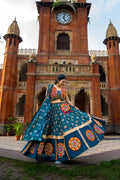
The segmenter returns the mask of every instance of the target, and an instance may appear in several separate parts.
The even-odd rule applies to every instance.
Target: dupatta
[[[43,131],[47,122],[47,114],[49,113],[51,104],[50,98],[49,94],[50,95],[51,90],[53,87],[54,86],[49,84],[48,87],[48,88],[45,99],[42,104],[40,108],[36,113],[32,119],[28,127],[27,128],[25,133],[24,136],[23,140],[28,141],[34,140],[39,141],[43,140],[42,139],[42,137]]]

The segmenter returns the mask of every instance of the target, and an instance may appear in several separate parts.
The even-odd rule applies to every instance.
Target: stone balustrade
[[[108,124],[110,123],[110,120],[108,116],[102,115],[102,119],[104,119],[107,125]]]
[[[91,73],[91,66],[89,65],[69,65],[71,64],[64,65],[58,64],[60,65],[56,64],[51,64],[49,65],[38,65],[36,68],[36,74],[39,75],[48,75],[46,74],[50,75],[60,73],[66,73],[66,75],[90,75]]]
[[[18,87],[20,88],[18,89],[26,89],[26,82],[24,81],[19,81]]]
[[[106,82],[100,82],[100,89],[104,89],[108,88],[108,83]]]
[[[37,54],[37,51],[39,50],[35,49],[19,49],[18,51],[18,55],[28,55],[33,54],[31,53]],[[94,54],[96,54],[96,56],[108,56],[107,51],[103,50],[89,50],[89,54],[90,56]]]
[[[14,117],[18,120],[15,121],[19,122],[24,123],[24,116],[16,116]]]
[[[96,56],[108,56],[108,55],[107,51],[103,50],[89,50],[89,54],[91,57],[94,53]]]
[[[35,53],[33,54],[37,54],[37,51],[39,50],[35,49],[19,49],[18,51],[18,55],[29,55]]]

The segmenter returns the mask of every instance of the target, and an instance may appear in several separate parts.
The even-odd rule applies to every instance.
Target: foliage
[[[13,128],[13,127],[11,123],[7,123],[6,126],[6,130],[7,132],[11,132]]]
[[[8,118],[8,123],[6,125],[6,131],[10,133],[10,131],[11,133],[13,129],[13,125],[16,119],[17,118],[9,117]]]
[[[13,124],[13,129],[14,127],[15,133],[16,135],[20,135],[23,134],[24,126],[21,122],[15,122],[17,123]]]
[[[64,1],[57,1],[53,3],[52,7],[54,7],[60,4],[67,3]]]
[[[119,180],[120,178],[120,160],[114,160],[107,162],[103,162],[99,164],[93,165],[85,165],[87,166],[80,164],[79,166],[75,166],[74,164],[68,162],[68,168],[66,163],[64,164],[63,162],[62,167],[56,166],[51,162],[52,165],[50,165],[46,162],[33,163],[31,162],[24,162],[19,160],[15,160],[7,158],[0,157],[0,164],[2,164],[5,162],[7,162],[7,164],[12,163],[12,168],[22,168],[23,177],[25,173],[29,179],[39,179],[45,175],[55,175],[61,177],[61,179],[65,177],[66,179],[80,179],[84,178],[85,179],[90,179],[88,178],[103,180],[101,179],[108,180]],[[60,178],[55,178],[58,179]],[[43,177],[42,179],[44,179]]]

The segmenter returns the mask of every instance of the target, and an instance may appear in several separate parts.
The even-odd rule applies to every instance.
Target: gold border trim
[[[27,146],[22,153],[23,155],[24,153],[30,146],[32,142],[32,140]]]
[[[88,148],[89,149],[90,148],[88,144],[80,131],[79,129],[78,131],[85,144]]]
[[[65,136],[75,131],[80,129],[81,128],[82,128],[87,125],[89,125],[92,121],[90,116],[88,115],[90,119],[89,120],[89,121],[83,124],[72,129],[65,132],[64,131],[64,135],[60,136],[55,136],[51,135],[47,136],[43,134],[42,137],[42,138],[49,139],[64,139]]]

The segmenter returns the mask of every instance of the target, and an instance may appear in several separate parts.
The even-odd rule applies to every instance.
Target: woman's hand
[[[75,106],[72,107],[75,107],[78,111],[79,109],[79,108]]]

